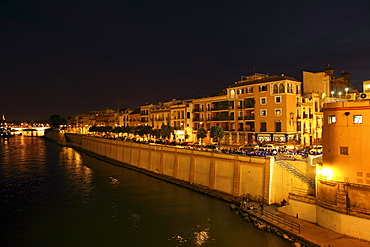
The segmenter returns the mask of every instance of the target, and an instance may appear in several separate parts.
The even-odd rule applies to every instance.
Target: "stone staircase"
[[[302,180],[304,182],[308,184],[311,188],[315,188],[315,181],[307,177],[300,171],[296,168],[285,161],[284,160],[277,157],[276,156],[275,163],[276,163],[283,167],[283,168],[287,170],[295,176]]]

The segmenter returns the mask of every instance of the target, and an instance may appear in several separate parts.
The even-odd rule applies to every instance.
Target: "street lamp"
[[[334,91],[331,91],[331,97],[333,97],[334,93]]]
[[[349,89],[350,88],[345,88],[346,95],[348,93]]]
[[[341,98],[342,92],[338,92],[339,98]]]

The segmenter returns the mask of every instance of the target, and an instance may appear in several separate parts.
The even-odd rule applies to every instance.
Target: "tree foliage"
[[[136,128],[135,126],[134,133],[139,135],[142,136],[147,135],[151,133],[152,127],[150,126],[137,126]]]
[[[112,127],[108,126],[104,127],[105,126],[96,127],[98,126],[93,126],[89,128],[89,132],[99,132],[103,133],[108,132],[113,132],[113,131]]]
[[[218,143],[220,143],[220,139],[224,137],[224,132],[222,128],[218,126],[212,126],[210,131],[210,135],[212,138],[216,138],[218,139]]]
[[[174,134],[173,132],[174,128],[172,126],[168,125],[162,125],[161,130],[161,134],[162,138],[170,138],[172,133],[173,134]]]
[[[198,139],[202,139],[206,137],[207,133],[207,132],[208,131],[203,128],[199,128],[198,130],[197,137]]]
[[[55,114],[53,115],[51,115],[49,119],[49,125],[53,127],[54,128],[59,128],[60,125],[66,125],[67,123],[66,119],[60,117],[59,115]]]

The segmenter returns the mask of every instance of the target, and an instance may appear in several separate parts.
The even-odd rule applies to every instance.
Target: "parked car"
[[[321,155],[323,150],[323,149],[322,145],[317,145],[310,149],[309,154],[314,155]]]
[[[272,150],[277,150],[280,148],[276,145],[272,144],[266,144],[262,146],[263,149]]]
[[[219,149],[219,145],[215,144],[209,144],[205,146],[204,147],[204,148],[209,149],[218,150]]]
[[[240,145],[239,150],[251,151],[254,150],[259,147],[258,144],[246,144],[241,146]]]

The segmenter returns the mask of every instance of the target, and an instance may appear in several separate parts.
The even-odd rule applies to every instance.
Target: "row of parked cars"
[[[287,144],[278,145],[274,144],[266,144],[262,145],[254,144],[247,144],[240,146],[239,149],[250,152],[257,151],[270,151],[285,152],[299,154],[303,155],[307,154],[314,155],[321,155],[323,151],[323,149],[322,145],[314,145],[313,147],[309,148],[301,148],[301,147],[297,145]]]

